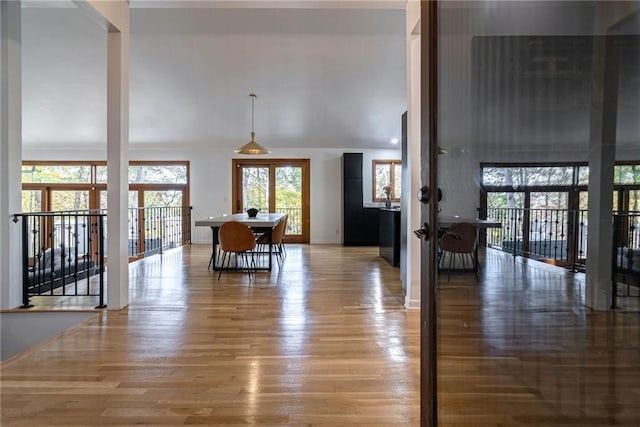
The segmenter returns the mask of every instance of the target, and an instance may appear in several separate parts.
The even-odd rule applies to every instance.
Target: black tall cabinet
[[[378,245],[379,241],[379,208],[365,208],[363,205],[363,174],[362,170],[363,162],[363,153],[344,153],[342,158],[343,162],[343,244],[346,246],[359,246]]]

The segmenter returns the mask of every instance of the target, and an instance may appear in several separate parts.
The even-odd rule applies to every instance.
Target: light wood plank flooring
[[[289,245],[285,266],[270,273],[259,273],[252,283],[244,274],[224,273],[221,280],[207,270],[210,245],[195,245],[133,264],[130,277],[130,307],[120,311],[108,311],[2,365],[1,426],[90,425],[235,425],[414,426],[419,424],[419,312],[404,309],[399,272],[377,257],[377,248],[348,248],[330,245]],[[448,283],[445,274],[439,289],[439,425],[462,426],[503,425],[640,425],[640,314],[632,312],[594,313],[582,307],[584,287],[580,278],[551,267],[489,251],[478,284],[472,274],[454,274]]]

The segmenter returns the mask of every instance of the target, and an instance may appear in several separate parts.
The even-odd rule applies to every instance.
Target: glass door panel
[[[640,212],[640,190],[630,190],[629,193],[629,202],[628,211],[633,212]]]
[[[158,251],[179,246],[183,238],[183,210],[182,206],[183,200],[183,194],[182,190],[170,190],[156,191],[144,190],[144,214],[143,221],[144,241],[142,242],[146,253],[154,253]]]
[[[241,188],[240,186],[241,195],[239,199],[241,202],[239,206],[236,206],[236,211],[244,212],[248,209],[253,208],[259,209],[260,212],[269,212],[269,198],[270,194],[269,189],[270,187],[269,166],[248,166],[242,165],[241,167]]]
[[[558,261],[566,261],[567,257],[570,213],[568,209],[568,192],[531,192],[529,201],[530,207],[528,211],[528,253],[530,257],[541,259],[552,259]]]
[[[67,211],[88,210],[90,207],[90,190],[50,190],[50,211]],[[68,247],[77,246],[80,252],[84,253],[89,249],[86,244],[90,240],[86,234],[91,227],[82,226],[79,224],[73,224],[77,227],[78,235],[69,234],[69,231],[75,232],[75,228],[69,228],[70,224],[65,224],[63,218],[65,217],[55,216],[51,238],[51,246],[53,247],[60,242],[64,241]]]
[[[309,159],[286,159],[252,160],[234,159],[232,165],[235,172],[233,178],[233,213],[243,212],[250,208],[256,208],[263,212],[285,213],[289,215],[284,240],[288,243],[309,243]]]
[[[66,191],[58,190],[51,190],[50,210],[54,211],[86,210],[90,208],[89,203],[89,196],[90,192],[82,190],[78,191],[70,190]]]
[[[487,244],[492,247],[501,248],[507,251],[512,251],[515,245],[521,248],[522,242],[523,224],[525,200],[525,193],[521,192],[489,192],[487,195],[487,219],[501,223],[501,228],[495,228],[487,229]]]
[[[99,209],[107,209],[107,190],[100,190],[99,195]]]
[[[287,228],[285,234],[291,236],[302,236],[302,167],[292,166],[277,166],[275,170],[275,212],[288,214]]]
[[[128,231],[128,245],[129,257],[136,258],[143,254],[143,235],[142,228],[144,217],[143,212],[137,208],[139,208],[140,191],[136,190],[130,191],[128,193],[128,223],[127,227]]]
[[[42,190],[22,190],[22,212],[42,212]]]
[[[498,246],[510,241],[523,247],[521,252],[514,251],[514,261],[521,255],[548,260],[557,267],[557,276],[541,277],[538,263],[526,261],[517,264],[492,247],[480,249],[480,268],[477,295],[447,284],[446,275],[437,275],[437,250],[428,243],[421,242],[421,286],[418,290],[428,327],[437,329],[437,334],[424,327],[423,349],[437,341],[437,363],[442,366],[421,374],[424,385],[440,373],[437,384],[448,383],[447,390],[422,389],[422,396],[437,396],[437,420],[451,420],[458,416],[452,403],[469,389],[452,383],[447,375],[461,354],[441,352],[466,342],[464,357],[484,357],[488,348],[495,360],[511,356],[515,350],[537,364],[539,343],[555,339],[563,323],[553,323],[517,343],[512,338],[515,329],[528,330],[538,324],[537,317],[517,317],[528,310],[539,312],[582,304],[609,302],[592,284],[605,282],[586,280],[580,295],[573,293],[573,282],[554,288],[549,279],[569,275],[563,267],[575,269],[578,262],[585,259],[586,249],[574,245],[579,239],[572,209],[588,207],[585,193],[569,203],[568,188],[586,189],[588,176],[583,166],[574,173],[562,164],[582,162],[596,140],[605,141],[637,133],[637,124],[625,109],[634,92],[630,89],[638,73],[631,64],[637,64],[637,42],[625,44],[615,38],[629,27],[635,11],[623,12],[605,22],[598,18],[613,11],[612,2],[495,2],[478,0],[466,2],[421,2],[422,10],[413,20],[407,8],[408,23],[421,22],[420,51],[409,50],[408,150],[420,157],[421,185],[438,186],[444,194],[443,200],[422,209],[420,222],[431,222],[436,214],[473,219],[482,207],[484,191],[497,191],[487,195],[487,210],[508,208],[507,196],[500,191],[525,194],[524,203],[512,203],[513,209],[523,210],[521,225],[507,231],[503,221],[501,231],[507,233]],[[573,393],[576,384],[557,375],[561,364],[531,376],[526,360],[509,365],[493,363],[491,369],[514,385],[528,388],[538,403],[557,408],[557,416],[570,417],[580,413],[580,403],[564,399]],[[490,404],[471,409],[464,415],[480,421],[486,417],[486,408],[493,405],[496,417],[509,410],[498,397],[477,389],[465,397],[470,401],[484,399]],[[450,327],[460,321],[462,301],[464,314],[478,321],[464,332],[473,339],[467,340]],[[488,167],[502,168],[513,175],[487,182],[481,172]],[[610,95],[619,98],[607,115],[594,120],[594,113]],[[612,259],[611,246],[598,244],[588,255],[597,259]],[[456,286],[473,285],[474,275],[458,273]],[[571,374],[564,372],[566,379],[580,375],[576,368]],[[593,134],[593,124],[598,123],[602,134]],[[438,175],[435,184],[431,176],[436,163]],[[437,300],[437,310],[424,303]],[[610,227],[608,219],[601,218],[602,227]],[[416,299],[410,287],[407,300]],[[594,86],[605,91],[595,96]],[[618,200],[633,201],[631,194]],[[482,345],[472,340],[480,337]],[[439,288],[447,292],[434,293]]]

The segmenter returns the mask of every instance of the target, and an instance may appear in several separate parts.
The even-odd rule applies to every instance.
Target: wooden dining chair
[[[453,262],[456,255],[460,257],[463,270],[466,266],[466,259],[469,258],[477,280],[478,279],[477,270],[477,264],[474,255],[475,250],[477,233],[475,225],[465,222],[453,224],[449,229],[445,230],[439,240],[439,248],[441,252],[440,257],[440,264],[442,264],[447,254],[449,255],[449,263],[448,280],[450,279],[451,271],[453,267]]]
[[[236,254],[236,269],[238,269],[238,255],[243,259],[250,279],[251,281],[251,265],[255,270],[255,264],[253,250],[256,246],[256,241],[253,233],[250,228],[246,225],[236,221],[230,221],[223,224],[219,230],[219,244],[220,248],[223,252],[223,256],[218,279],[220,279],[226,260],[228,269],[230,264],[231,254]],[[251,263],[249,263],[249,252],[251,256]]]

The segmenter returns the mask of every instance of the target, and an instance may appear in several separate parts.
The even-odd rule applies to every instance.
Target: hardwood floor
[[[183,424],[238,425],[414,426],[419,424],[419,312],[404,309],[399,272],[377,257],[377,248],[359,248],[323,245],[288,245],[288,257],[281,271],[258,273],[251,283],[245,274],[224,273],[221,280],[207,270],[210,245],[195,245],[133,264],[130,275],[130,307],[120,311],[108,311],[1,366],[1,426]],[[640,425],[640,315],[636,312],[595,313],[583,308],[584,288],[580,278],[545,265],[489,251],[478,284],[472,274],[453,274],[449,283],[444,278],[439,288],[439,425],[462,426],[499,425]]]

